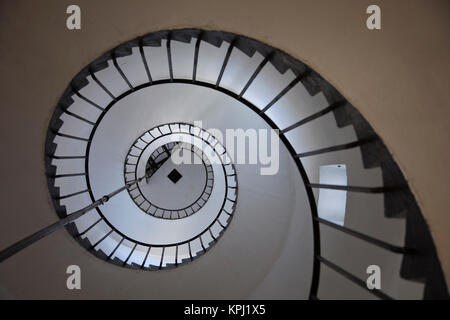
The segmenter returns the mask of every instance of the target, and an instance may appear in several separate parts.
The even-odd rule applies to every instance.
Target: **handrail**
[[[97,200],[89,205],[83,208],[68,215],[64,218],[42,229],[23,239],[0,251],[0,263],[22,250],[39,240],[49,235],[70,223],[81,217],[88,212],[104,204],[109,201],[109,199],[115,196],[125,190],[129,188],[133,185],[143,180],[145,176],[130,182],[126,183],[124,187],[119,188]]]

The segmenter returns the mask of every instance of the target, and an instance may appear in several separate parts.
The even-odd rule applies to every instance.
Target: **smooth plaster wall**
[[[4,1],[0,2],[0,68],[2,77],[0,135],[4,155],[1,160],[3,171],[1,211],[2,217],[0,246],[3,247],[54,221],[56,216],[50,203],[44,175],[43,148],[47,126],[55,105],[68,83],[79,70],[107,50],[134,37],[153,31],[169,28],[194,27],[230,31],[252,37],[284,50],[308,64],[337,88],[367,119],[383,139],[404,172],[430,226],[447,279],[450,275],[450,219],[447,214],[450,203],[447,184],[450,179],[449,160],[450,79],[448,70],[450,66],[450,2],[445,0],[425,1],[368,1],[364,0],[326,1],[148,1],[76,1],[82,7],[82,31],[70,31],[65,28],[66,8],[72,1]],[[45,258],[54,255],[50,252],[38,251],[54,241],[60,241],[68,236],[61,231],[33,246],[31,252],[18,255],[16,262],[26,264],[30,256]],[[368,31],[365,26],[365,9],[370,4],[380,4],[382,11],[382,31]],[[65,249],[61,257],[72,251]],[[6,156],[9,150],[13,156]]]

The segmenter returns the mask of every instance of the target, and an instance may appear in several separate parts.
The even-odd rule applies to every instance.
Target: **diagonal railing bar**
[[[148,257],[151,247],[149,246],[147,250],[146,254],[141,265],[140,269],[143,269],[146,261]]]
[[[69,177],[82,176],[86,176],[86,173],[72,173],[70,174],[60,174],[52,175],[48,175],[48,177],[53,178],[62,178]]]
[[[103,108],[93,101],[87,98],[78,92],[78,90],[75,90],[73,87],[72,90],[78,97],[94,107],[102,111],[104,111],[104,108]]]
[[[194,59],[193,70],[193,75],[192,77],[193,81],[196,81],[197,70],[199,51],[200,45],[202,38],[202,32],[200,32],[197,39],[195,47]]]
[[[200,243],[204,254],[206,251],[206,249],[203,243],[202,237],[199,237]]]
[[[159,267],[159,269],[162,269],[163,259],[164,259],[165,247],[162,247],[162,251]]]
[[[74,159],[84,159],[86,158],[85,154],[84,156],[60,156],[50,155],[46,155],[51,159],[59,160]]]
[[[107,233],[100,239],[94,244],[90,247],[90,250],[96,249],[94,248],[96,247],[110,235],[114,230],[112,229]]]
[[[122,237],[122,238],[115,247],[112,252],[108,255],[106,259],[107,261],[111,259],[111,258],[117,250],[124,240],[125,238]]]
[[[313,183],[309,183],[308,186],[312,188],[326,189],[339,190],[352,192],[371,193],[383,193],[388,192],[395,191],[395,188],[391,187],[384,186],[380,187],[371,187],[359,186],[337,185],[323,184]]]
[[[65,108],[61,107],[64,113],[80,120],[89,124],[93,126],[95,126],[95,123],[87,119],[72,112]]]
[[[348,234],[362,240],[370,243],[379,247],[395,253],[405,254],[414,252],[411,249],[394,245],[378,239],[372,237],[357,231],[348,228],[334,223],[329,221],[322,218],[316,217],[314,219],[322,224],[326,225],[330,227]]]
[[[273,55],[273,53],[271,53],[267,55],[258,66],[244,87],[239,94],[239,98],[242,98],[245,93],[250,86],[267,63],[271,58]]]
[[[296,128],[316,119],[323,116],[328,113],[341,106],[345,104],[345,102],[343,101],[339,101],[335,103],[334,103],[322,110],[303,119],[284,129],[279,132],[282,134],[284,134]]]
[[[98,78],[95,76],[94,72],[90,69],[89,68],[89,72],[92,79],[108,94],[112,99],[114,102],[116,99],[116,97],[106,88],[104,84],[100,82]]]
[[[90,140],[87,138],[85,138],[71,135],[63,133],[61,133],[56,131],[52,131],[55,135],[71,139],[77,140],[84,141],[88,142]]]
[[[320,149],[315,150],[307,152],[296,154],[295,157],[301,158],[320,154],[337,151],[345,150],[358,147],[368,143],[371,142],[375,141],[375,140],[374,136],[373,138],[363,139],[348,143],[344,144],[337,145]]]
[[[137,243],[135,243],[132,249],[126,259],[123,263],[123,266],[125,266],[134,252],[137,246]]]
[[[298,76],[293,80],[271,101],[261,110],[261,113],[264,113],[277,102],[284,96],[299,82],[311,72],[310,70],[309,70],[302,74],[301,74]]]
[[[115,53],[113,51],[112,56],[112,58],[114,66],[123,79],[126,83],[128,85],[129,89],[133,91],[134,89],[134,88],[127,77],[126,76],[123,71],[120,67],[117,61],[117,58]]]
[[[81,194],[85,193],[89,191],[88,189],[84,189],[84,190],[76,192],[62,196],[54,197],[55,200],[61,200],[75,196]]]
[[[70,214],[66,217],[44,228],[21,240],[6,248],[0,252],[0,263],[22,250],[26,248],[37,241],[49,235],[65,226],[79,218],[88,212],[106,203],[113,197],[125,190],[129,188],[133,185],[141,181],[145,178],[145,176],[138,179],[128,183],[124,186],[108,194],[97,200],[91,204],[81,209]]]
[[[335,264],[321,256],[316,256],[316,259],[326,265],[333,270],[346,278],[362,288],[365,289],[374,295],[381,299],[386,300],[393,300],[393,298],[378,289],[369,289],[367,286],[366,282],[360,279],[354,275]]]
[[[77,236],[74,237],[79,238],[88,232],[94,227],[101,221],[104,219],[101,217],[93,223],[87,228],[83,231],[75,235]]]
[[[190,242],[188,242],[188,248],[189,252],[190,260],[193,261],[193,258],[191,248]]]
[[[233,50],[235,44],[235,40],[237,39],[233,39],[229,45],[228,49],[227,50],[226,55],[223,62],[220,72],[215,85],[216,89],[219,86],[225,70],[230,58],[232,50]]]
[[[171,45],[171,34],[170,31],[167,37],[166,47],[167,51],[168,62],[170,79],[172,82],[174,78],[173,75],[173,67],[172,62]]]
[[[152,77],[150,71],[144,51],[143,46],[143,41],[144,40],[140,39],[139,44],[139,49],[142,61],[144,65],[148,79],[149,79],[149,83],[152,83]]]

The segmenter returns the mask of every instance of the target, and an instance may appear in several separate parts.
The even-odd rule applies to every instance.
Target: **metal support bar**
[[[339,185],[319,184],[313,183],[309,183],[308,186],[312,188],[320,188],[327,189],[340,190],[353,192],[370,193],[383,193],[388,192],[393,190],[392,188],[386,187],[365,187],[355,186]]]
[[[101,83],[92,71],[92,70],[89,69],[89,71],[90,75],[95,82],[111,97],[115,102],[116,98],[102,83]]]
[[[100,218],[90,225],[90,226],[80,233],[79,233],[75,236],[78,238],[82,236],[88,232],[101,221],[104,219],[101,216]]]
[[[198,61],[199,49],[202,37],[202,32],[200,32],[197,39],[195,47],[194,61],[193,70],[193,75],[192,77],[193,81],[196,81],[197,67]]]
[[[140,268],[143,269],[148,256],[151,248],[150,245],[147,250],[146,254],[144,258]]]
[[[323,224],[335,229],[343,232],[370,243],[379,247],[395,253],[403,254],[412,253],[412,250],[408,249],[408,248],[396,246],[372,237],[364,234],[357,231],[352,230],[348,228],[331,222],[322,218],[316,217],[315,220]]]
[[[250,78],[242,90],[239,95],[239,99],[240,98],[242,97],[253,82],[260,72],[271,58],[272,57],[272,53],[269,53],[263,60],[259,65]]]
[[[108,260],[106,261],[110,260],[113,255],[117,250],[124,240],[125,238],[122,237],[122,239],[120,241],[113,250],[108,256],[106,260]]]
[[[232,51],[234,47],[235,39],[233,39],[233,40],[230,44],[227,50],[226,57],[225,55],[224,61],[219,74],[218,78],[216,82],[215,87],[218,87],[220,83],[225,70],[229,60]]]
[[[8,247],[0,252],[0,263],[39,240],[49,235],[63,227],[79,218],[88,212],[107,202],[111,198],[145,178],[145,176],[143,177],[128,183],[124,186],[97,200],[88,206],[68,215],[68,216],[46,227],[23,239],[19,241]]]
[[[134,91],[134,87],[133,87],[128,79],[121,68],[120,67],[118,63],[116,58],[116,54],[114,52],[112,53],[113,63],[116,69],[119,73],[130,89],[130,90]]]
[[[62,178],[67,177],[82,176],[86,176],[86,173],[75,173],[71,174],[65,174],[53,175],[49,175],[50,178]]]
[[[142,60],[143,63],[146,71],[147,76],[149,80],[149,83],[152,83],[153,80],[152,79],[148,64],[147,62],[143,48],[143,42],[142,38],[139,42],[139,49]]]
[[[92,250],[97,246],[111,234],[114,230],[112,229],[100,239],[93,245],[91,246],[90,250]]]
[[[386,300],[393,300],[393,298],[388,295],[377,289],[368,289],[366,282],[362,280],[345,270],[326,259],[320,256],[316,256],[317,261],[318,260],[329,267],[349,280],[381,299]]]
[[[191,248],[190,242],[188,242],[188,247],[189,251],[190,261],[193,261],[193,258]]]
[[[271,107],[286,94],[303,78],[307,75],[308,71],[303,74],[300,75],[290,82],[287,87],[282,90],[278,95],[261,110],[261,113],[264,113]]]
[[[75,159],[84,159],[87,157],[85,156],[62,156],[48,155],[49,158],[58,160]]]
[[[67,134],[62,133],[52,130],[53,133],[58,136],[65,137],[71,139],[77,140],[84,141],[88,142],[89,140],[90,139],[80,137]]]
[[[171,54],[171,36],[170,31],[167,38],[167,42],[166,44],[168,60],[169,70],[170,79],[172,82],[174,78],[173,75],[172,57]]]
[[[95,126],[95,123],[87,119],[76,114],[69,111],[68,110],[61,107],[61,108],[63,111],[65,113],[71,116],[87,123],[93,126]]]
[[[123,263],[123,266],[125,266],[133,253],[134,252],[136,247],[137,247],[137,243],[135,243],[127,258]]]
[[[24,249],[35,242],[51,234],[62,227],[74,221],[89,211],[95,208],[104,202],[103,198],[93,203],[87,207],[77,211],[58,221],[19,241],[9,247],[5,249],[0,252],[0,262],[2,262],[13,255],[20,251]]]
[[[373,139],[364,139],[344,144],[334,146],[315,150],[313,151],[306,152],[297,154],[295,157],[299,158],[311,156],[325,153],[337,151],[350,149],[353,148],[358,147],[367,143],[371,142],[375,140],[375,138],[371,138]]]
[[[53,199],[57,200],[60,200],[75,196],[81,194],[85,193],[89,191],[90,190],[86,189],[81,191],[80,191],[69,194],[62,196],[56,197]]]
[[[305,124],[322,116],[342,105],[345,103],[343,102],[338,102],[332,104],[326,108],[302,120],[301,120],[294,124],[280,131],[283,134]]]
[[[162,269],[163,260],[165,251],[165,247],[161,247],[163,248],[162,251],[161,258],[160,262],[159,269]]]
[[[105,109],[101,107],[96,103],[82,95],[76,90],[72,88],[73,92],[81,99],[88,103],[89,104],[102,111],[106,110]]]

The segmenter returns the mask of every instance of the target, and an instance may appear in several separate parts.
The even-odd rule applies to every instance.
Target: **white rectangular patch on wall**
[[[318,213],[319,217],[326,220],[344,227],[346,204],[347,191],[327,189],[324,188],[319,190]],[[346,165],[342,164],[338,164],[336,165],[326,165],[320,167],[319,176],[320,184],[335,185],[347,185]]]

